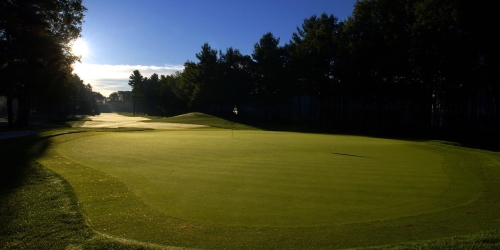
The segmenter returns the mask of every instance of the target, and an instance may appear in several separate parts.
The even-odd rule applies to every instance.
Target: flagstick
[[[236,106],[234,106],[233,112],[236,116],[238,113],[238,111]],[[234,130],[235,122],[233,119],[232,133],[232,137],[233,139]]]

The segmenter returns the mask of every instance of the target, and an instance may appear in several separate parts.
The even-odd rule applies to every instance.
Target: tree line
[[[384,131],[404,130],[421,132],[444,131],[455,133],[496,132],[499,122],[497,111],[499,98],[500,68],[499,38],[494,33],[500,21],[494,14],[494,3],[490,1],[446,0],[364,0],[356,2],[353,13],[346,20],[340,20],[333,15],[324,14],[307,18],[292,36],[288,43],[280,46],[280,39],[267,32],[254,46],[252,55],[244,55],[237,49],[231,47],[223,51],[215,49],[205,42],[197,56],[198,62],[186,61],[183,71],[167,76],[154,74],[148,78],[141,75],[139,71],[134,71],[129,80],[135,105],[135,110],[154,115],[172,115],[190,111],[200,111],[212,114],[226,116],[230,114],[234,106],[239,107],[241,116],[253,119],[294,120],[329,128],[345,128]]]
[[[86,9],[79,0],[0,0],[0,96],[5,96],[7,100],[8,125],[26,126],[29,121],[30,114],[36,112],[51,116],[98,113],[95,97],[103,98],[101,94],[93,92],[90,84],[85,85],[81,79],[73,73],[72,64],[80,58],[71,52],[71,43],[80,37],[81,27]],[[17,110],[13,107],[17,103]]]

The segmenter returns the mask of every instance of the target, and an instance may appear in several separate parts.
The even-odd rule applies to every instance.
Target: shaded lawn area
[[[0,140],[0,157],[1,161],[0,176],[0,249],[159,249],[153,245],[116,238],[96,232],[88,225],[71,186],[66,180],[37,163],[33,158],[44,153],[51,141],[50,137],[60,133],[64,134],[64,131],[49,131],[42,133],[43,139],[36,135],[20,138]]]

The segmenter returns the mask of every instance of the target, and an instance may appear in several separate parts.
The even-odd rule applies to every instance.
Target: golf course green
[[[305,249],[362,247],[438,238],[498,229],[500,200],[498,186],[500,174],[498,155],[484,151],[460,148],[439,142],[423,142],[352,136],[245,130],[209,129],[120,132],[90,132],[66,134],[51,138],[51,145],[38,161],[49,169],[67,180],[72,186],[89,224],[96,230],[111,237],[122,238],[168,246],[203,248],[270,248]]]
[[[184,131],[108,134],[83,138],[63,143],[57,150],[61,155],[73,161],[114,176],[128,186],[137,196],[159,211],[175,217],[198,222],[245,226],[312,226],[401,217],[439,210],[471,202],[477,196],[481,186],[473,179],[460,178],[460,173],[455,173],[452,166],[460,160],[457,156],[433,152],[431,148],[403,141],[357,137],[257,131],[237,131],[235,138],[225,130],[205,131]],[[449,177],[456,177],[453,183]]]

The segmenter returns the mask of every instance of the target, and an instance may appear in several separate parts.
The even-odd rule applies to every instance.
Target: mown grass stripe
[[[106,216],[94,219],[104,221],[94,226],[98,229],[110,223],[120,224],[110,229],[110,233],[120,235],[119,231],[127,227],[129,236],[134,239],[144,241],[151,241],[163,244],[194,247],[209,248],[279,247],[294,248],[332,248],[375,245],[405,240],[426,239],[496,228],[498,219],[498,208],[492,207],[483,207],[484,202],[493,197],[488,188],[488,182],[480,175],[475,179],[467,180],[467,177],[476,176],[483,163],[483,159],[473,157],[481,152],[471,152],[455,148],[437,147],[430,150],[438,150],[446,155],[459,156],[459,161],[452,160],[449,169],[443,169],[449,177],[458,178],[455,182],[460,185],[446,189],[443,197],[457,194],[462,198],[472,198],[458,205],[452,203],[436,204],[446,209],[423,214],[405,217],[345,224],[336,224],[325,226],[292,227],[275,225],[257,226],[236,226],[222,224],[217,220],[210,222],[202,222],[194,220],[183,220],[178,224],[166,224],[161,222],[173,219],[168,214],[158,213],[139,199],[132,204],[142,207],[141,211],[153,211],[145,214],[153,214],[146,224],[138,223],[135,219],[139,218],[137,213],[130,210],[128,203],[116,202],[108,197],[102,197],[96,193],[104,202],[99,205],[126,211],[118,213],[108,220],[104,220]],[[349,216],[353,211],[348,208],[337,212],[335,216]],[[462,195],[463,190],[460,184],[467,184],[467,181],[472,181],[468,186],[471,190]],[[88,213],[89,219],[101,212],[98,207]],[[184,182],[175,180],[177,187],[192,188]],[[104,173],[89,169],[95,179]],[[161,178],[146,178],[144,173],[140,173],[143,177],[140,181],[148,179],[161,182]],[[479,209],[482,213],[466,214],[469,210],[474,211]],[[103,189],[109,188],[106,183],[97,183]],[[157,132],[151,132],[151,138],[160,136]],[[77,183],[75,187],[84,187],[89,184]],[[460,167],[456,167],[456,162],[466,164]],[[126,182],[126,178],[119,178],[118,182]],[[196,162],[191,162],[189,167],[194,167]],[[152,186],[151,193],[158,193]],[[134,137],[144,135],[134,133]],[[98,136],[92,139],[106,138]],[[253,178],[250,174],[244,178]],[[217,198],[219,203],[225,200]],[[165,238],[164,233],[172,237]],[[460,175],[464,170],[469,172]],[[181,169],[173,169],[174,173]],[[108,178],[115,177],[104,174]],[[89,168],[83,164],[82,168]],[[253,171],[254,175],[260,171]],[[372,216],[381,216],[376,213]]]

